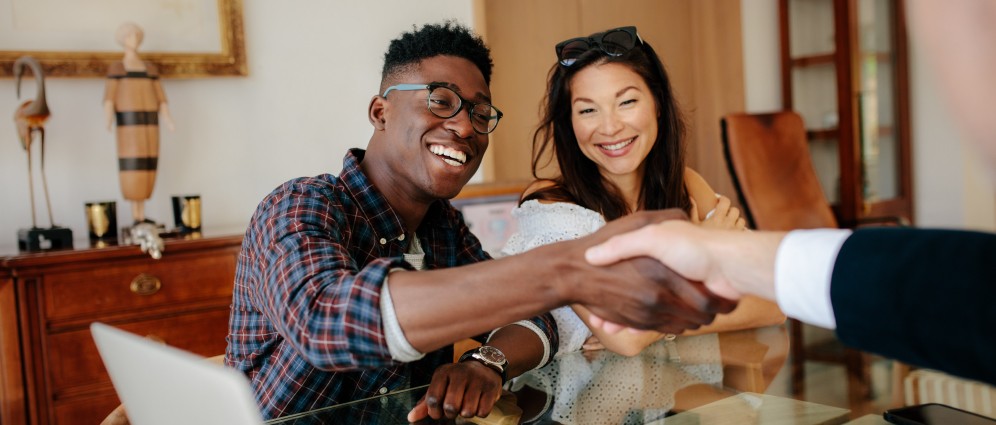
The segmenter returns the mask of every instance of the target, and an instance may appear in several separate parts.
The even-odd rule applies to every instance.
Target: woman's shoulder
[[[527,216],[550,216],[563,218],[574,217],[589,217],[598,218],[604,223],[602,216],[597,212],[576,204],[568,202],[532,199],[524,202],[513,210],[513,214],[521,218]]]
[[[692,168],[686,167],[684,173],[684,180],[686,188],[691,196],[697,193],[714,193],[713,189],[703,177]]]
[[[551,203],[556,201],[542,195],[553,191],[559,187],[558,182],[548,179],[538,179],[530,183],[524,190],[520,198],[520,202],[524,202],[533,199],[538,200],[543,203]]]
[[[540,246],[555,242],[580,238],[594,232],[605,224],[604,218],[597,212],[569,202],[543,202],[533,199],[524,202],[513,209],[511,213],[516,221],[517,229],[510,237],[502,251],[503,255],[517,254]]]
[[[703,177],[691,168],[686,167],[684,174],[684,183],[689,197],[697,203],[700,215],[704,216],[707,212],[714,208],[716,204],[716,192]]]
[[[581,215],[585,216],[590,215],[601,217],[602,215],[595,211],[581,206],[572,202],[555,201],[536,199],[531,199],[520,204],[513,211],[519,211],[519,215],[525,213],[532,214],[543,213],[548,214],[571,215]]]
[[[520,225],[534,223],[542,225],[552,225],[559,224],[576,225],[580,222],[586,224],[604,224],[604,220],[598,212],[581,206],[575,203],[569,194],[558,181],[550,179],[538,179],[529,184],[524,190],[520,200],[520,205],[513,210],[513,215],[518,218]]]

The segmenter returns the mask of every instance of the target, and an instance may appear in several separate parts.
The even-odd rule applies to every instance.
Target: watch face
[[[481,346],[478,352],[479,355],[488,361],[492,362],[499,365],[506,363],[506,358],[502,352],[496,348],[491,346]]]

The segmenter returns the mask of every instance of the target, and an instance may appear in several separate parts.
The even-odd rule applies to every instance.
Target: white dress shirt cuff
[[[393,360],[400,362],[411,362],[419,360],[426,355],[418,351],[411,345],[405,336],[396,315],[391,297],[387,278],[386,277],[381,291],[380,302],[381,316],[387,345]],[[404,269],[397,269],[391,271],[404,271]]]
[[[786,315],[809,324],[829,329],[835,329],[836,325],[830,294],[830,282],[836,257],[843,243],[851,234],[851,230],[841,229],[816,229],[812,230],[798,230],[788,233],[781,243],[776,254],[775,273],[775,288],[777,304]]]

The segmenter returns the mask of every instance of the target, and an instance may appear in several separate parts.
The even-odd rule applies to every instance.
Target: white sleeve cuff
[[[426,355],[418,351],[412,346],[404,335],[397,318],[391,297],[387,278],[386,277],[381,289],[380,304],[381,316],[387,345],[390,353],[393,360],[400,362],[411,362],[419,360]],[[391,271],[405,271],[400,268]]]
[[[841,229],[815,229],[813,230],[798,230],[788,233],[781,243],[776,254],[775,271],[775,289],[777,302],[782,311],[788,316],[809,324],[829,329],[835,329],[836,325],[830,294],[830,282],[836,257],[843,243],[851,234],[851,230]]]
[[[551,347],[550,346],[550,342],[544,332],[534,323],[528,320],[521,320],[507,326],[517,325],[522,326],[536,333],[543,345],[544,350],[542,358],[539,363],[532,368],[530,370],[539,368],[547,363],[550,358]],[[496,332],[503,328],[499,328],[492,331],[487,338],[489,342],[491,338]]]

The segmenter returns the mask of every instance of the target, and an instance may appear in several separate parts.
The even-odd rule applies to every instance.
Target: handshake
[[[612,332],[626,327],[655,330],[666,333],[679,333],[710,324],[717,314],[732,312],[743,293],[733,280],[726,260],[750,254],[732,249],[725,253],[723,248],[734,248],[727,242],[736,240],[743,232],[704,229],[689,222],[685,213],[677,209],[639,212],[611,222],[597,232],[584,238],[558,245],[568,247],[570,258],[580,258],[577,272],[583,274],[562,273],[566,276],[579,276],[563,283],[567,289],[565,297],[572,303],[584,305],[593,315],[590,325]]]

